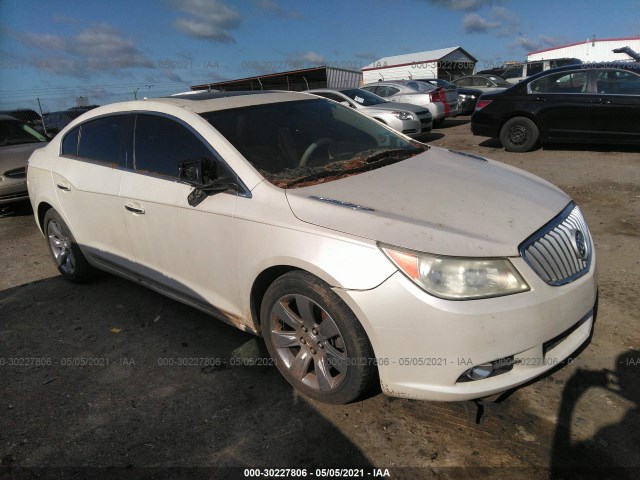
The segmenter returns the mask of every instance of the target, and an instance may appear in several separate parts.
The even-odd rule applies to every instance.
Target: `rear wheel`
[[[516,117],[507,121],[503,126],[500,133],[500,141],[507,151],[520,153],[529,151],[537,145],[539,138],[539,130],[536,124],[531,120],[525,117]]]
[[[280,372],[290,384],[306,395],[321,402],[340,404],[348,403],[356,399],[376,383],[377,376],[373,360],[373,351],[363,328],[351,310],[323,281],[305,272],[290,272],[277,279],[268,289],[263,299],[261,311],[261,326],[266,345]]]
[[[82,253],[66,224],[58,213],[53,208],[46,212],[44,219],[44,231],[47,238],[50,252],[54,260],[61,275],[67,280],[77,283],[83,282],[91,278],[95,274],[95,270],[88,262]]]

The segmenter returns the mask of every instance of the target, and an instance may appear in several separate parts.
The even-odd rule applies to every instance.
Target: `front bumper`
[[[573,282],[559,287],[546,285],[521,258],[511,260],[531,287],[530,291],[508,296],[472,301],[448,301],[429,296],[398,271],[376,289],[366,291],[336,290],[361,320],[374,349],[383,392],[391,396],[428,400],[449,401],[474,399],[495,394],[525,383],[557,365],[571,355],[589,338],[593,325],[593,310],[597,293],[594,254],[590,272]],[[464,381],[462,375],[472,367],[513,356],[513,366],[509,371],[480,380]]]

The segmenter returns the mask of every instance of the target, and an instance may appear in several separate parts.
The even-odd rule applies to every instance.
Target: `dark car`
[[[471,128],[474,135],[499,138],[507,151],[524,152],[533,149],[538,143],[565,142],[632,144],[640,144],[640,63],[635,62],[572,65],[549,70],[529,78],[503,92],[486,94],[479,100],[471,121]]]
[[[33,129],[40,133],[44,133],[43,120],[42,116],[34,110],[30,109],[16,109],[12,110],[0,111],[0,114],[7,115],[19,120]]]
[[[97,105],[90,105],[92,106],[72,107],[67,110],[52,112],[44,114],[44,121],[47,129],[47,133],[52,137],[56,135],[61,130],[70,122],[81,115],[90,110],[97,107]]]

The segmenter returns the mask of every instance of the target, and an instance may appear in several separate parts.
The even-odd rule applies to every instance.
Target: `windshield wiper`
[[[424,149],[417,148],[414,150],[398,149],[381,151],[365,157],[350,160],[342,163],[340,167],[321,171],[298,178],[287,183],[285,188],[289,188],[297,184],[303,183],[328,177],[353,173],[359,173],[372,170],[398,162],[420,153],[420,150],[424,151]],[[356,164],[350,167],[349,164]]]

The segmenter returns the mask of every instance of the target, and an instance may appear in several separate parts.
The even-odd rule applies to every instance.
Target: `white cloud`
[[[254,0],[254,5],[265,14],[272,15],[284,19],[302,19],[305,17],[297,11],[293,10],[286,10],[279,5],[276,1],[272,0]]]
[[[466,14],[463,20],[463,31],[466,33],[490,33],[496,29],[501,24],[494,22],[490,22],[485,19],[476,13]]]
[[[433,5],[445,8],[450,10],[467,11],[472,11],[477,10],[485,6],[495,4],[499,0],[429,0]]]
[[[234,9],[229,7],[219,0],[172,0],[171,5],[176,9],[186,14],[186,16],[178,17],[174,24],[176,28],[193,37],[221,43],[235,43],[235,39],[231,35],[230,31],[239,27],[242,21],[241,15]]]

